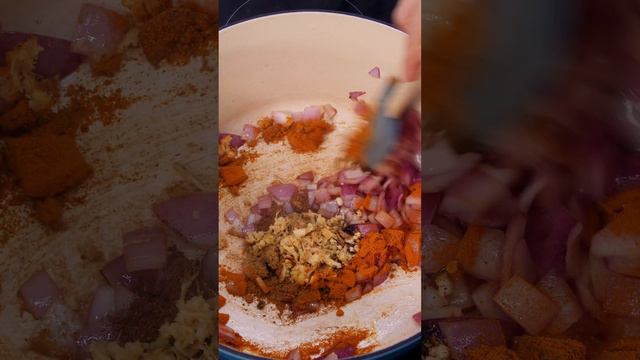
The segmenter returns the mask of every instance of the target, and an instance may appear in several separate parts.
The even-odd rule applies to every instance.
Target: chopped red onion
[[[259,222],[261,218],[261,216],[257,214],[253,213],[248,216],[247,223],[246,225],[249,226],[253,225]]]
[[[324,360],[337,360],[339,359],[338,355],[334,353],[331,353],[329,354],[323,358],[321,359]]]
[[[412,316],[413,320],[418,324],[421,325],[422,323],[422,317],[421,312],[418,312]]]
[[[21,297],[25,308],[30,313],[37,319],[42,318],[59,296],[59,289],[46,271],[39,271],[32,275],[22,286],[19,291]]]
[[[101,285],[95,291],[92,303],[90,307],[89,311],[87,315],[87,323],[89,324],[101,321],[110,315],[113,314],[116,308],[115,305],[115,295],[113,287]]]
[[[363,235],[365,235],[371,232],[376,232],[380,229],[379,228],[377,224],[366,223],[368,224],[361,224],[357,225],[358,232],[359,232]]]
[[[395,219],[390,215],[384,211],[380,211],[376,214],[375,218],[377,222],[381,224],[384,228],[391,228],[393,227],[395,223]]]
[[[359,284],[349,290],[345,293],[345,299],[347,302],[351,302],[358,299],[362,296],[362,291],[361,284],[360,286]]]
[[[260,196],[258,199],[257,205],[260,210],[266,210],[271,208],[272,206],[272,197],[268,195],[262,195],[264,196]]]
[[[394,184],[389,186],[389,187],[385,192],[386,208],[390,210],[394,210],[398,209],[398,202],[399,198],[403,195],[403,189],[396,184]],[[410,202],[414,202],[412,197],[410,197],[405,201]],[[420,200],[418,197],[418,206]]]
[[[101,271],[106,280],[107,280],[111,286],[121,285],[131,290],[135,291],[139,290],[146,293],[155,293],[157,292],[163,276],[159,270],[145,270],[132,273],[127,273],[124,256],[120,256],[115,258],[104,266]]]
[[[240,218],[236,211],[232,208],[230,208],[225,214],[225,220],[230,224],[235,224],[239,219]]]
[[[297,189],[295,185],[291,184],[279,184],[275,185],[272,185],[267,188],[267,191],[277,200],[282,202],[286,202],[290,201],[293,195]]]
[[[381,189],[380,182],[382,178],[378,176],[372,175],[362,180],[358,186],[358,190],[363,193],[367,194],[372,193],[379,193],[380,189]]]
[[[290,117],[290,113],[289,112],[281,111],[273,111],[271,114],[271,118],[277,123],[282,125],[286,125]]]
[[[310,191],[314,191],[318,189],[318,186],[316,184],[312,183],[308,185],[307,184],[306,189]]]
[[[157,216],[170,227],[186,238],[186,240],[199,247],[208,248],[215,246],[218,232],[218,207],[217,209],[218,197],[216,192],[201,192],[171,199],[155,205],[154,210]]]
[[[334,185],[329,185],[327,188],[327,190],[331,196],[338,196],[340,195],[342,190],[340,186]]]
[[[296,179],[303,180],[313,181],[315,176],[313,171],[307,171],[307,172],[300,174]]]
[[[319,210],[319,214],[327,218],[330,218],[334,216],[338,213],[339,207],[335,200],[333,200],[321,204]]]
[[[166,264],[167,257],[166,240],[166,235],[162,229],[158,227],[147,227],[140,229],[123,234],[124,249],[123,253],[127,272],[134,272],[142,270],[151,270],[163,268]]]
[[[359,97],[366,94],[366,92],[362,91],[352,91],[350,92],[349,93],[349,99],[356,101],[357,101]]]
[[[295,349],[289,353],[286,359],[287,360],[301,360],[301,356],[299,348],[297,348]]]
[[[358,188],[357,185],[352,185],[346,184],[348,185],[343,185],[341,188],[341,192],[340,196],[344,199],[348,196],[354,197],[352,196],[356,195],[357,189]]]
[[[425,224],[430,224],[433,218],[437,211],[442,195],[441,193],[422,193],[423,200],[422,202],[426,204],[426,208],[424,212],[423,212],[425,219],[423,219]]]
[[[80,11],[72,45],[72,50],[77,53],[98,58],[102,56],[114,54],[117,50],[120,43],[128,30],[128,20],[122,15],[114,11],[98,6],[90,4],[83,4]]]
[[[323,115],[323,108],[320,106],[309,106],[304,109],[303,114],[303,121],[309,121],[318,120],[322,119]]]
[[[389,271],[384,270],[379,272],[373,277],[372,282],[373,286],[377,286],[383,283],[387,278],[389,274]]]
[[[220,134],[219,135],[219,141],[220,141],[226,137],[229,136],[231,137],[230,146],[236,149],[240,147],[245,144],[246,141],[240,136],[238,135],[226,133],[222,133]]]
[[[308,191],[308,193],[307,193],[309,205],[314,205],[316,199],[316,195],[317,191],[311,190],[312,191]],[[326,194],[328,195],[328,191]],[[330,195],[329,198],[330,200]]]
[[[363,295],[369,293],[372,289],[373,291],[373,285],[370,283],[366,283],[362,291],[362,293]]]
[[[537,209],[531,210],[527,220],[526,232],[524,237],[527,241],[532,257],[541,276],[554,269],[564,272],[564,265],[566,260],[567,241],[571,232],[577,223],[576,219],[565,207],[557,206],[553,208]]]
[[[388,210],[386,204],[386,194],[384,190],[379,196],[378,198],[377,209],[374,211],[379,212],[384,211],[386,212]]]
[[[339,181],[343,184],[358,184],[368,177],[368,173],[364,172],[359,168],[352,169],[344,170],[339,174]]]
[[[376,214],[374,213],[370,213],[372,214],[369,214],[367,218],[369,221],[370,222],[376,224],[378,223],[376,219]]]
[[[337,110],[331,105],[327,104],[323,106],[323,120],[327,122],[331,122],[336,115],[337,114]]]
[[[338,359],[341,359],[350,357],[355,355],[355,348],[352,346],[348,346],[343,348],[334,350],[335,355],[337,355]]]
[[[285,213],[286,214],[290,214],[295,212],[293,208],[291,203],[289,202],[284,202],[283,205],[283,209]]]
[[[230,343],[237,343],[239,342],[241,338],[239,336],[234,330],[227,326],[222,324],[218,324],[219,334],[219,338],[224,341]]]
[[[243,126],[243,128],[241,138],[243,140],[247,142],[249,142],[254,141],[257,137],[259,132],[258,128],[252,125],[248,124],[247,124]]]
[[[320,204],[321,204],[331,200],[331,195],[327,189],[320,189],[316,191],[315,192],[315,199],[319,205]]]
[[[375,66],[377,67],[375,67],[369,71],[369,75],[375,78],[379,79],[381,75],[379,67]]]

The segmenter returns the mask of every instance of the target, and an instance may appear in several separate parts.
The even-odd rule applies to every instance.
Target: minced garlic
[[[174,321],[162,326],[159,331],[159,337],[155,342],[149,343],[134,342],[120,345],[116,342],[96,342],[90,345],[90,352],[94,360],[133,360],[156,359],[160,360],[191,359],[215,359],[214,345],[217,334],[217,322],[216,313],[212,305],[199,295],[187,301],[180,300],[177,305],[179,310]]]
[[[346,224],[342,215],[327,219],[318,214],[310,212],[301,214],[295,213],[276,218],[274,224],[270,226],[269,231],[249,233],[247,239],[250,252],[256,257],[264,259],[267,266],[277,272],[280,281],[291,280],[301,285],[308,284],[314,272],[323,266],[328,266],[337,270],[349,262],[358,249],[357,244],[361,236],[359,233],[349,234],[343,230]]]
[[[38,43],[36,37],[31,38],[10,51],[6,55],[6,59],[9,69],[11,81],[15,87],[29,99],[29,107],[35,111],[41,111],[46,109],[51,106],[53,100],[49,94],[43,90],[34,73],[35,66],[38,56],[43,49]]]

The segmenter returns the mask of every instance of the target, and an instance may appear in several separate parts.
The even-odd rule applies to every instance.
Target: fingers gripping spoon
[[[391,79],[388,84],[381,98],[376,115],[374,117],[371,129],[371,137],[366,145],[365,152],[365,161],[369,167],[374,168],[381,164],[392,152],[397,144],[400,136],[402,121],[402,117],[406,111],[416,104],[420,96],[421,86],[421,82],[417,81],[408,83]]]

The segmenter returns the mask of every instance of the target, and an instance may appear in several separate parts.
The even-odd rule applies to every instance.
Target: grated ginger
[[[361,236],[359,233],[349,234],[343,230],[346,224],[343,217],[337,215],[329,220],[318,214],[309,212],[304,214],[295,213],[275,218],[274,224],[270,226],[269,231],[249,233],[246,241],[249,245],[249,250],[255,257],[267,257],[266,262],[269,267],[277,271],[280,281],[291,280],[300,285],[308,284],[316,271],[324,266],[339,269],[349,262],[358,249],[357,244]]]

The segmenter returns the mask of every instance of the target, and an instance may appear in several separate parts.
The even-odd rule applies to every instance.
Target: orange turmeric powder
[[[311,121],[293,122],[287,130],[286,137],[292,149],[298,153],[307,153],[316,151],[324,141],[326,135],[334,130],[334,126],[323,120],[313,120]]]
[[[609,227],[616,235],[629,234],[640,234],[640,222],[637,221],[640,215],[640,188],[634,188],[622,192],[606,200],[602,205],[604,209],[608,214],[610,216]]]

